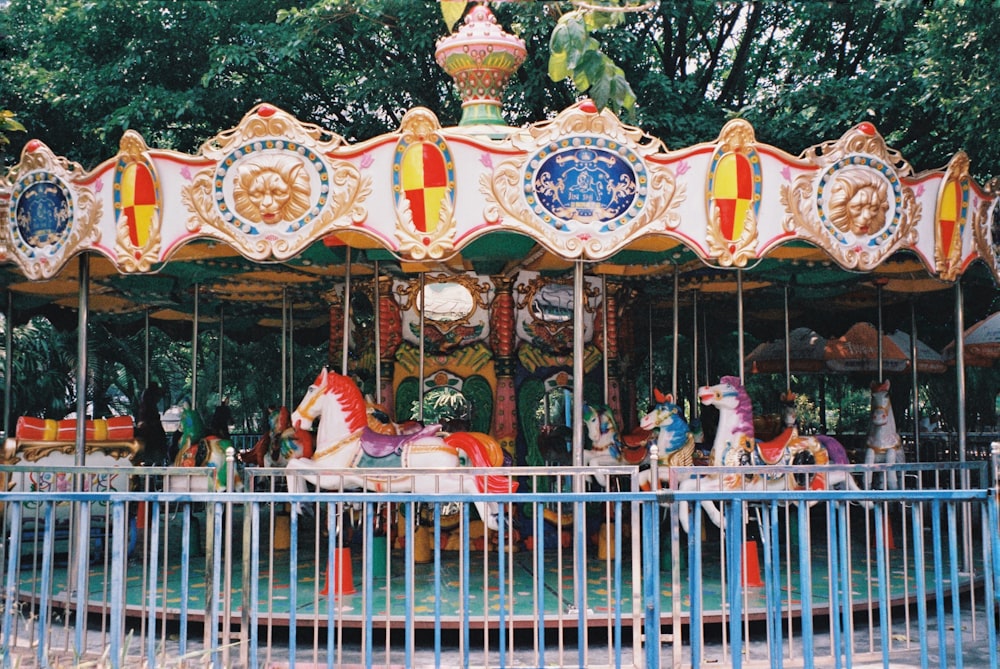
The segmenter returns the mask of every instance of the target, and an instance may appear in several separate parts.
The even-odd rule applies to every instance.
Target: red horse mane
[[[341,375],[335,372],[328,372],[326,391],[333,393],[342,406],[343,410],[348,417],[348,430],[353,433],[367,425],[366,405],[362,394],[354,381],[349,377]]]

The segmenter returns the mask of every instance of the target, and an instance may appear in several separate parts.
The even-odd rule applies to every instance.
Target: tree
[[[36,0],[12,0],[0,13],[0,53],[8,65],[0,74],[0,95],[35,136],[60,153],[89,167],[113,154],[122,131],[134,127],[153,145],[187,151],[234,123],[257,102],[268,101],[354,141],[397,128],[403,112],[417,104],[434,110],[445,125],[457,123],[461,113],[454,87],[434,61],[434,43],[447,32],[438,2],[321,0],[291,8],[274,0],[251,3],[62,2],[55,6]],[[974,169],[988,174],[1000,160],[991,85],[1000,76],[1000,51],[992,48],[1000,34],[997,22],[984,21],[976,3],[928,3],[906,0],[871,3],[720,3],[709,0],[681,0],[614,15],[594,12],[584,35],[575,27],[571,34],[591,40],[599,16],[614,16],[615,25],[600,32],[600,52],[620,67],[636,98],[634,122],[673,148],[714,139],[725,120],[740,115],[753,122],[758,138],[796,153],[813,144],[839,136],[858,121],[869,120],[919,169],[941,167],[957,149],[969,150]],[[492,8],[503,27],[525,39],[530,55],[509,86],[505,114],[512,125],[541,120],[568,106],[579,94],[568,81],[555,83],[548,78],[550,52],[558,55],[563,32],[586,11],[571,2],[497,3]]]

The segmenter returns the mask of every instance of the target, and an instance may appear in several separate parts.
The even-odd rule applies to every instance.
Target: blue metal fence
[[[522,484],[516,494],[433,494],[333,491],[292,494],[283,491],[283,471],[256,470],[246,493],[185,492],[212,478],[213,471],[115,468],[133,482],[131,492],[71,492],[74,481],[108,471],[63,468],[67,490],[0,492],[5,533],[0,578],[4,586],[0,654],[3,666],[213,666],[217,667],[372,666],[851,666],[862,661],[889,666],[912,661],[914,666],[996,666],[1000,538],[994,463],[896,466],[907,486],[901,490],[755,490],[750,476],[740,490],[718,491],[720,470],[698,467],[671,471],[674,480],[698,479],[693,489],[643,492],[634,467],[600,469],[618,483],[615,491],[582,491],[595,470],[514,468],[503,472]],[[705,501],[719,506],[724,530],[694,511],[685,532],[682,505],[697,509]],[[5,480],[42,480],[45,467],[0,467]],[[485,528],[473,503],[496,503],[499,525]],[[863,481],[864,467],[843,470]],[[780,471],[802,473],[814,470],[795,466]]]

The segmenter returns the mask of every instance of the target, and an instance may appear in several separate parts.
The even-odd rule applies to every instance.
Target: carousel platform
[[[236,623],[248,605],[260,624],[311,626],[335,616],[339,625],[361,627],[370,619],[376,627],[492,627],[587,626],[604,627],[618,611],[626,627],[642,597],[632,597],[632,560],[625,550],[621,561],[599,556],[596,547],[588,548],[584,576],[587,608],[582,617],[573,608],[576,581],[572,549],[506,551],[502,563],[496,550],[470,550],[466,566],[461,551],[441,550],[438,561],[406,564],[409,554],[400,548],[388,551],[368,568],[363,558],[367,552],[360,544],[337,552],[350,558],[350,568],[336,571],[331,582],[324,564],[317,568],[318,544],[312,535],[300,537],[296,560],[292,564],[292,550],[264,546],[255,558],[257,569],[245,579],[238,546],[234,550],[228,610]],[[904,539],[889,542],[885,553],[888,596],[883,599],[872,588],[878,568],[876,546],[866,532],[851,533],[850,594],[838,587],[837,598],[848,597],[855,612],[917,603],[918,581],[930,598],[954,591],[947,575],[959,573],[958,590],[974,588],[981,579],[982,565],[974,556],[954,571],[934,561],[927,541],[923,573],[916,571],[912,545]],[[166,560],[160,559],[153,577],[142,529],[125,574],[124,596],[127,615],[142,618],[154,617],[159,620],[204,621],[211,605],[206,595],[210,590],[211,565],[196,549],[185,564],[175,558],[181,550],[176,527]],[[661,621],[663,625],[689,624],[693,594],[698,599],[702,622],[724,622],[731,603],[726,601],[725,569],[717,533],[709,532],[703,544],[699,575],[690,575],[685,552],[679,565],[681,589],[675,592],[669,545],[662,545],[659,579]],[[831,584],[843,583],[843,575],[831,580],[830,555],[820,541],[810,547],[811,617],[827,615],[831,609]],[[804,615],[798,546],[781,546],[781,598],[782,615],[794,618]],[[103,563],[90,565],[87,589],[90,612],[105,611],[112,583]],[[755,583],[752,572],[741,589],[743,617],[764,620],[768,614],[767,588]],[[29,602],[44,584],[39,561],[22,555],[18,580],[19,599]],[[65,556],[55,555],[48,587],[55,605],[68,604],[69,584]],[[679,598],[680,621],[675,619],[675,598]],[[760,540],[749,545],[762,555]]]

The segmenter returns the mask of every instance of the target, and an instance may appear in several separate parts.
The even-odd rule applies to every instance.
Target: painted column
[[[377,304],[379,323],[377,334],[379,342],[379,359],[378,364],[381,370],[378,392],[378,401],[391,415],[395,416],[393,384],[395,355],[402,341],[402,322],[399,306],[394,297],[392,291],[393,285],[392,278],[388,276],[379,276],[378,300]]]
[[[605,364],[606,402],[613,413],[619,420],[620,426],[625,424],[622,420],[621,391],[619,373],[619,342],[618,307],[617,293],[620,286],[604,281],[605,292],[602,318],[598,320],[600,330],[599,334],[601,350],[606,357]]]
[[[517,420],[514,381],[515,353],[515,302],[513,296],[513,279],[496,275],[492,279],[497,293],[491,305],[490,318],[490,343],[494,356],[497,379],[496,402],[493,416],[492,435],[497,439],[504,451],[514,457],[516,452],[516,443]]]
[[[344,315],[345,301],[336,289],[330,289],[325,295],[329,305],[329,342],[327,362],[327,366],[332,369],[337,369],[341,361],[344,333]]]

